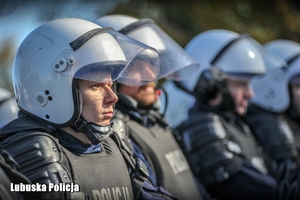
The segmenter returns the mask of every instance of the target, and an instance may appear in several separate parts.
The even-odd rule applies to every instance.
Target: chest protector
[[[101,143],[102,153],[86,154],[80,154],[76,155],[65,149],[65,152],[70,162],[71,167],[72,167],[74,183],[80,184],[80,189],[81,191],[90,195],[95,199],[104,199],[119,200],[123,199],[125,200],[134,199],[132,191],[131,182],[126,164],[118,148],[115,143],[111,138],[107,138],[104,142]]]
[[[229,123],[224,120],[221,117],[220,119],[223,125],[227,130],[230,134],[229,139],[232,140],[228,143],[228,147],[230,151],[235,149],[239,150],[236,145],[236,144],[239,146],[241,154],[243,155],[250,160],[253,165],[254,166],[260,171],[266,175],[267,171],[266,165],[264,161],[262,148],[261,147],[257,142],[253,134],[250,130],[250,129],[247,124],[243,122],[239,122],[239,127],[235,124]]]
[[[159,123],[155,123],[152,127],[145,127],[133,120],[129,120],[127,123],[130,132],[130,136],[139,146],[143,152],[147,156],[154,167],[156,174],[158,185],[162,186],[172,194],[179,199],[187,200],[202,199],[194,178],[187,162],[182,152],[174,138],[171,131],[168,127],[166,129],[159,125]]]

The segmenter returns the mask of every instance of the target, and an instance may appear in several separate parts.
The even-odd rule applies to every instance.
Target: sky
[[[13,12],[6,15],[0,17],[0,30],[1,40],[12,37],[18,45],[24,38],[25,38],[27,34],[31,32],[34,28],[36,28],[39,23],[32,8],[27,8],[25,9],[19,9]]]
[[[16,43],[20,44],[25,37],[34,29],[43,23],[49,20],[57,18],[70,17],[76,17],[85,19],[93,21],[99,17],[101,17],[97,15],[103,15],[109,11],[115,8],[118,3],[127,2],[126,0],[97,0],[92,1],[68,0],[63,1],[53,0],[25,1],[27,0],[0,0],[0,35],[1,37],[0,41],[9,37],[15,38]]]

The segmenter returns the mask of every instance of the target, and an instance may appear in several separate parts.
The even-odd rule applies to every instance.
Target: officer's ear
[[[199,78],[194,90],[195,95],[201,99],[202,100],[206,102],[209,100],[213,99],[217,96],[218,92],[218,89],[216,85],[217,83],[215,82],[217,82],[213,77],[210,70],[205,70],[207,71],[203,71]]]

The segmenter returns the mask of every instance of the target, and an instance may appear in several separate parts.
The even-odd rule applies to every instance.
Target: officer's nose
[[[248,99],[250,99],[254,97],[254,91],[251,85],[248,83],[246,89],[245,93],[245,97]]]
[[[115,104],[118,100],[118,98],[115,92],[110,88],[109,87],[106,93],[105,102],[107,104]]]

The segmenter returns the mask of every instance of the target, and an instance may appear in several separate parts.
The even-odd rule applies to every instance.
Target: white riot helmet
[[[226,77],[244,78],[248,79],[255,75],[259,75],[263,74],[268,70],[280,67],[284,64],[278,59],[268,52],[256,41],[248,35],[242,35],[228,30],[214,29],[199,34],[192,39],[186,46],[187,53],[189,54],[200,63],[201,69],[198,74],[192,77],[188,80],[180,83],[181,88],[190,93],[195,95],[212,96],[216,90],[215,86],[219,84],[216,83],[222,82]],[[217,90],[221,90],[219,86]]]
[[[154,48],[159,52],[160,62],[160,71],[157,79],[164,78],[176,81],[182,80],[188,78],[193,74],[199,69],[199,65],[194,59],[187,55],[183,48],[178,44],[159,27],[155,23],[152,19],[138,19],[130,16],[122,15],[108,15],[100,18],[94,22],[98,24],[103,27],[111,27],[116,30],[130,37],[148,45]],[[117,81],[122,83],[123,79]]]
[[[3,88],[0,88],[0,128],[7,124],[9,122],[16,118],[17,118],[18,111],[19,109],[16,103],[15,99],[12,95],[12,93],[7,90]]]
[[[131,79],[135,78],[133,74],[139,73],[140,80],[147,81],[155,79],[159,71],[159,61],[158,54],[156,50],[146,45],[132,39],[111,29],[105,29],[96,24],[83,19],[71,18],[52,20],[40,26],[31,32],[23,41],[18,50],[14,61],[13,72],[13,80],[16,99],[19,106],[22,111],[55,127],[63,127],[72,125],[77,121],[81,114],[81,103],[80,93],[77,87],[76,79],[81,79],[98,82],[105,82],[106,79],[98,72],[111,73],[111,80],[114,81],[121,77]],[[145,70],[130,64],[138,57],[148,58],[152,64]]]
[[[256,95],[250,102],[270,111],[279,113],[285,111],[289,108],[291,101],[289,91],[289,83],[292,81],[298,81],[298,85],[299,83],[300,77],[298,77],[300,74],[300,44],[296,42],[288,40],[274,40],[269,42],[264,45],[266,49],[272,52],[277,56],[287,63],[288,67],[269,72],[262,77],[258,79],[253,79],[251,83]],[[265,87],[260,87],[263,85]]]

